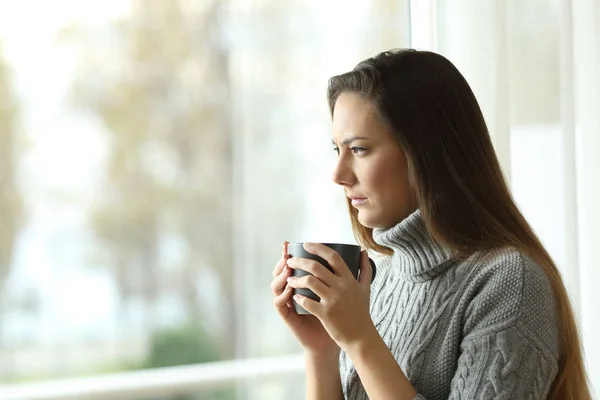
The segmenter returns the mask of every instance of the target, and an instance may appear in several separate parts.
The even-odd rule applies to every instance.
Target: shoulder
[[[488,253],[474,262],[464,293],[465,308],[464,319],[464,336],[484,335],[488,332],[516,327],[527,337],[539,346],[556,353],[559,343],[559,327],[556,300],[550,280],[542,266],[527,255],[514,249],[510,248]]]

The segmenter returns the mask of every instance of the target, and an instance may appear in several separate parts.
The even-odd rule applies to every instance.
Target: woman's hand
[[[275,307],[283,320],[307,353],[314,356],[323,357],[336,357],[339,353],[339,347],[324,328],[319,319],[314,316],[308,315],[298,315],[295,310],[292,302],[293,288],[287,284],[287,280],[291,275],[291,270],[286,264],[290,257],[287,253],[287,241],[284,245],[283,255],[275,267],[273,274],[274,279],[271,284],[271,289],[275,297],[274,302]]]
[[[318,319],[329,335],[340,347],[344,349],[363,340],[369,340],[375,328],[369,313],[370,284],[373,271],[370,264],[367,252],[363,251],[361,255],[359,280],[357,281],[339,254],[334,250],[321,244],[311,243],[305,243],[304,248],[308,252],[319,256],[329,263],[335,273],[330,272],[326,267],[315,261],[302,258],[293,258],[286,261],[290,268],[303,270],[312,274],[300,278],[292,277],[287,278],[289,287],[298,288],[306,288],[311,290],[322,299],[318,302],[300,295],[295,296],[294,300]]]

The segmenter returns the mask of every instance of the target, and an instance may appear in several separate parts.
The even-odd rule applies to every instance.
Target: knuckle
[[[327,309],[332,310],[330,309],[334,309],[339,302],[339,297],[336,295],[331,295],[327,300]]]
[[[280,297],[276,297],[273,301],[274,306],[279,307],[281,307],[282,303],[281,305],[282,301],[278,298]]]
[[[283,292],[282,293],[278,295],[273,299],[273,303],[277,306],[281,306],[287,302],[287,299]]]
[[[318,283],[319,280],[314,276],[313,275],[309,275],[305,277],[305,281],[307,285],[314,286]]]
[[[280,279],[275,279],[277,280],[272,281],[271,285],[271,289],[276,295],[280,293],[282,290],[282,284]]]
[[[329,317],[333,316],[334,313],[333,308],[334,310],[334,306],[330,301],[323,304],[322,309],[324,311],[322,311],[325,316]]]

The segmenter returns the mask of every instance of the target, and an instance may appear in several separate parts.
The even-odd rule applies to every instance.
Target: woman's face
[[[346,196],[352,199],[352,206],[358,210],[358,220],[364,226],[370,228],[388,228],[396,225],[416,209],[410,189],[406,159],[402,150],[392,136],[381,124],[371,103],[354,93],[346,92],[340,95],[335,105],[333,116],[333,143],[339,155],[337,164],[332,177],[334,182],[344,187]]]

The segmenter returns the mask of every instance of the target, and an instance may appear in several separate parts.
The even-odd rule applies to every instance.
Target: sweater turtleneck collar
[[[392,265],[397,268],[405,280],[416,282],[429,280],[444,271],[448,266],[454,262],[452,252],[435,241],[429,233],[422,218],[421,211],[418,209],[392,228],[374,228],[373,233],[373,238],[377,244],[393,249]]]

